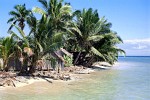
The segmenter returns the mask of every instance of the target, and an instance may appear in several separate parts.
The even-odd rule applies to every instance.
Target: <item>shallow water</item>
[[[93,74],[87,75],[81,75],[85,77],[85,78],[78,81],[70,82],[63,83],[59,82],[50,83],[42,82],[35,83],[31,85],[20,88],[19,88],[0,90],[0,100],[149,100],[150,98],[150,57],[128,57],[124,58],[123,57],[119,58],[119,66],[118,64],[113,67],[109,70],[104,70],[92,73]]]

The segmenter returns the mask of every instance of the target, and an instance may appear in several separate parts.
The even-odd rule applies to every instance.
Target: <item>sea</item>
[[[139,57],[131,57],[126,56],[128,57],[119,57],[118,61],[114,66],[109,69],[105,70],[99,70],[90,74],[86,75],[82,75],[85,77],[76,81],[68,82],[56,82],[52,83],[44,82],[37,82],[27,86],[18,88],[6,89],[1,89],[0,92],[0,100],[150,100],[150,57],[143,57],[145,56]]]

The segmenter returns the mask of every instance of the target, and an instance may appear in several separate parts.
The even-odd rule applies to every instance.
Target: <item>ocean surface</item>
[[[102,70],[83,76],[86,78],[81,78],[80,80],[71,82],[62,82],[64,83],[59,82],[49,83],[45,82],[41,82],[35,83],[31,85],[20,88],[19,88],[0,90],[0,100],[150,100],[150,57],[120,57],[119,60],[119,64],[118,62],[115,66],[108,70]]]

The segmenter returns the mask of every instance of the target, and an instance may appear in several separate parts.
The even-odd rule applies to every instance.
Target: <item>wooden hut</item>
[[[51,53],[49,53],[44,57],[43,62],[42,70],[52,70],[53,69],[58,70],[58,72],[64,69],[65,60],[64,59],[64,55],[66,55],[72,57],[73,55],[64,49],[62,47],[61,49]]]

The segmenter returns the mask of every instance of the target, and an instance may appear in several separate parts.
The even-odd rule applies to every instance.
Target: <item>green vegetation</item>
[[[100,18],[97,10],[93,10],[92,8],[80,10],[72,11],[72,8],[69,3],[64,3],[63,0],[38,0],[44,8],[35,7],[31,10],[27,10],[26,5],[16,5],[14,8],[15,10],[9,13],[12,17],[8,21],[11,25],[8,31],[11,37],[0,38],[0,58],[2,58],[4,62],[3,66],[4,70],[9,70],[7,64],[10,57],[13,57],[17,59],[21,59],[22,65],[19,72],[23,73],[25,72],[30,73],[34,72],[37,60],[44,58],[48,54],[52,53],[62,48],[63,48],[70,52],[78,52],[78,56],[74,60],[76,62],[79,60],[83,63],[77,63],[89,67],[93,62],[100,61],[104,61],[113,64],[118,58],[119,53],[126,53],[121,49],[115,46],[123,42],[119,36],[111,28],[112,24],[105,19],[105,17]],[[66,63],[65,66],[69,66],[73,64],[73,58],[71,58],[68,56],[63,56]],[[26,24],[30,27],[30,32],[25,34],[23,30]],[[20,38],[17,34],[13,31],[12,27],[16,28],[21,36]],[[37,13],[41,15],[41,18],[39,19],[33,14]],[[28,65],[29,61],[31,63],[29,71],[27,69]],[[84,51],[84,55],[81,60],[79,57]],[[56,59],[55,58],[50,62],[55,63]],[[25,48],[28,48],[26,52]],[[54,57],[49,57],[52,58]]]
[[[17,5],[14,7],[15,11],[10,11],[9,14],[10,15],[13,17],[11,18],[6,22],[8,23],[12,22],[14,24],[18,23],[18,26],[23,30],[25,26],[25,21],[26,21],[28,16],[32,15],[32,14],[31,10],[27,10],[25,4],[23,5]],[[12,29],[13,25],[11,25],[9,29],[8,30],[8,31]]]
[[[66,67],[68,67],[73,65],[73,58],[69,56],[65,55],[64,54],[65,66]]]
[[[12,35],[9,37],[7,37],[2,40],[0,47],[0,55],[1,53],[0,57],[3,59],[4,65],[3,63],[2,69],[6,69],[8,60],[14,53],[14,50],[13,50],[15,43],[14,45],[14,41]]]

